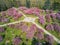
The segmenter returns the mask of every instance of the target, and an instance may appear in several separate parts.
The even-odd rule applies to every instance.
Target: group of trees
[[[51,0],[46,0],[45,2],[44,0],[40,1],[41,0],[38,0],[36,4],[36,5],[40,5],[37,7],[44,9],[48,9],[59,10],[60,9],[60,5],[59,0],[53,0],[52,6],[51,4]],[[22,4],[21,0],[0,0],[0,11],[5,10],[7,9],[15,6],[15,7],[22,6],[21,2]],[[25,6],[29,8],[31,7],[31,0],[26,0],[26,2]],[[44,3],[44,5],[40,4],[43,3],[42,1],[43,1],[44,1]]]
[[[52,9],[55,10],[60,10],[60,3],[56,2],[55,1],[52,5]]]
[[[21,0],[16,1],[18,0],[0,0],[0,11],[7,10],[8,8],[21,6]]]
[[[52,5],[50,0],[46,0],[43,7],[41,8],[45,9],[49,9],[56,10],[60,10],[60,5],[59,0],[55,1],[57,0],[53,0],[53,1]]]

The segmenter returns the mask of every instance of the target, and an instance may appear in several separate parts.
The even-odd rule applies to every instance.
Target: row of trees
[[[46,0],[43,6],[42,3],[44,3],[40,0],[37,0],[36,5],[37,6],[38,4],[38,7],[44,9],[48,9],[59,10],[60,9],[60,5],[59,0],[54,0],[54,1],[51,5],[51,0]],[[0,0],[0,11],[5,10],[12,7],[17,7],[22,6],[21,2],[22,4],[21,0]],[[31,0],[26,0],[26,2],[25,6],[29,8],[31,7]],[[33,6],[34,6],[34,5],[33,4]]]

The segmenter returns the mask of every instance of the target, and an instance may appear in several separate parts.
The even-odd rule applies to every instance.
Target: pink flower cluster
[[[60,13],[57,13],[56,16],[57,19],[60,20]]]
[[[28,10],[24,10],[24,13],[29,14],[34,14],[31,12],[34,12],[30,9],[26,9]]]
[[[54,25],[53,23],[54,30],[58,32],[59,34],[60,32],[60,25],[56,23]]]
[[[45,23],[45,17],[42,15],[40,15],[39,17],[39,21],[43,26]]]
[[[46,34],[45,38],[46,42],[48,42],[52,44],[54,43],[54,41],[53,37],[47,34]]]
[[[53,32],[54,28],[52,24],[48,24],[46,27],[47,30],[52,30]]]
[[[40,9],[39,9],[35,7],[36,8],[32,7],[34,8],[30,8],[26,10],[24,10],[24,13],[29,14],[34,14],[38,16],[39,14],[40,16]]]
[[[3,38],[0,34],[0,43],[3,39]]]
[[[27,33],[26,36],[28,39],[32,39],[33,38],[36,31],[36,27],[33,23],[30,28],[29,28]]]
[[[4,12],[1,12],[0,18],[0,22],[5,23],[9,22],[9,19],[7,17],[6,11],[2,11]]]
[[[21,27],[21,28],[23,32],[27,32],[29,27],[28,26],[27,24],[23,24]]]
[[[28,38],[32,39],[35,33],[37,28],[36,25],[32,24],[29,29],[28,25],[23,22],[21,22],[21,23],[13,25],[9,25],[9,27],[15,28],[19,30],[20,28],[24,34],[25,31],[26,35],[26,39],[27,38],[30,39]]]
[[[14,8],[11,8],[7,10],[7,14],[15,19],[15,20],[22,16],[22,14],[18,12],[18,10],[17,9],[13,7]]]
[[[55,18],[56,20],[56,14],[52,13],[50,15],[54,21]]]
[[[37,30],[36,37],[41,40],[42,39],[44,39],[44,32],[42,31],[43,30],[38,28]]]
[[[18,10],[22,10],[21,11],[29,9],[27,7],[21,6],[23,7],[19,7]]]
[[[35,7],[30,8],[24,7],[19,7],[18,9],[22,11],[27,14],[34,14],[38,16],[39,14],[40,16],[40,9]]]
[[[47,22],[51,22],[51,19],[50,14],[47,14],[45,17]]]
[[[9,20],[8,18],[2,18],[1,21],[2,23],[6,23],[10,21]]]
[[[2,15],[3,17],[6,16],[6,11],[2,11],[1,13],[1,17]]]
[[[50,24],[46,25],[46,30],[56,31],[56,32],[60,33],[60,25],[59,25],[56,23],[52,24]]]
[[[2,27],[0,27],[0,32],[4,32],[4,28]]]
[[[13,40],[13,45],[18,45],[22,42],[21,41],[20,37],[15,37]]]

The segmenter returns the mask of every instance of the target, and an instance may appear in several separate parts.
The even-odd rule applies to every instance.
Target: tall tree
[[[26,7],[30,8],[30,0],[26,0]]]
[[[54,1],[52,5],[52,9],[55,10],[60,10],[60,3],[55,1]]]
[[[50,4],[51,4],[50,0],[46,0],[45,5],[44,3],[43,9],[50,9]]]
[[[6,10],[6,8],[7,8],[4,0],[0,0],[0,11]]]
[[[36,0],[36,6],[40,8],[42,8],[42,1],[40,0]]]

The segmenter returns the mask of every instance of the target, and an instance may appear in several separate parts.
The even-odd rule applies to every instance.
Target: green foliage
[[[8,9],[7,8],[4,1],[2,0],[0,0],[0,11],[4,10]]]
[[[35,43],[38,43],[38,40],[34,38],[33,37],[32,44],[30,45],[38,45]]]
[[[26,7],[30,8],[30,0],[26,0]]]
[[[45,5],[44,3],[43,9],[50,9],[50,4],[51,4],[50,0],[46,0]]]
[[[3,11],[9,9],[7,8],[15,7],[19,7],[21,4],[20,0],[0,0],[0,11]]]
[[[60,45],[59,43],[58,45]]]
[[[0,11],[4,11],[4,10],[7,10],[8,8],[11,8],[11,7],[19,7],[19,6],[23,6],[23,5],[29,8],[30,8],[31,5],[31,2],[34,3],[32,6],[36,6],[40,8],[43,8],[43,9],[51,9],[51,8],[55,10],[59,10],[60,9],[60,0],[45,0],[45,1],[44,0],[33,0],[34,2],[32,2],[32,0],[25,0],[26,2],[24,2],[23,0],[0,0]],[[35,4],[35,2],[37,3]],[[24,3],[24,4],[21,3]],[[54,1],[55,1],[55,2]],[[44,3],[45,2],[45,3]],[[26,4],[25,3],[26,3]],[[25,4],[25,5],[24,4]],[[52,4],[52,5],[51,4]]]
[[[52,4],[52,9],[55,10],[60,10],[60,3],[58,2],[53,1],[55,2]]]
[[[21,6],[21,0],[13,0],[13,5],[14,7],[18,7]],[[11,3],[11,5],[12,5],[12,4]]]
[[[41,0],[37,0],[36,2],[36,6],[40,8],[42,8],[43,4],[42,6],[42,1]]]

